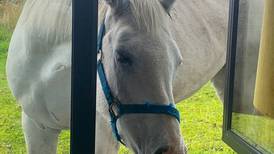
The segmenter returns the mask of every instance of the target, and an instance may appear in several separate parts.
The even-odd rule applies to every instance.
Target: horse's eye
[[[118,62],[122,64],[131,66],[133,63],[132,56],[125,51],[120,50],[118,51],[117,52],[117,58]]]

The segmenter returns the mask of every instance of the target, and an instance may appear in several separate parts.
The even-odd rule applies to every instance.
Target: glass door
[[[230,17],[230,29],[228,51],[228,71],[225,104],[224,131],[223,137],[225,142],[227,143],[239,153],[274,153],[274,96],[274,86],[273,82],[274,71],[272,71],[273,67],[271,67],[274,59],[273,49],[274,38],[273,28],[274,15],[272,14],[274,9],[274,0],[231,0]]]

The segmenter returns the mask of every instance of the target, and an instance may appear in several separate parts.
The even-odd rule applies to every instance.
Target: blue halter
[[[108,104],[109,108],[109,112],[111,120],[111,124],[112,130],[117,140],[123,144],[124,144],[118,132],[117,126],[116,124],[118,119],[122,116],[126,114],[137,114],[141,113],[152,114],[164,114],[175,117],[178,121],[179,123],[180,121],[180,115],[178,111],[172,103],[169,104],[171,105],[158,105],[152,104],[148,102],[144,102],[144,104],[122,104],[117,98],[112,95],[110,87],[107,81],[102,61],[102,55],[100,57],[100,58],[97,63],[97,69],[99,77],[101,82],[102,88]],[[100,27],[99,32],[97,46],[97,54],[102,54],[102,50],[103,38],[105,34],[105,25],[103,22]]]

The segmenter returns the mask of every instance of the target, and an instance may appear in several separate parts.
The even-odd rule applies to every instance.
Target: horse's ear
[[[175,0],[159,0],[162,5],[167,12],[169,12],[172,7],[173,3],[174,5]]]

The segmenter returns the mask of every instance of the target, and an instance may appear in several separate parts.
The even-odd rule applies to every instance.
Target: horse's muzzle
[[[171,147],[169,146],[163,146],[159,148],[158,148],[154,154],[163,154],[167,152],[168,152]]]
[[[156,150],[154,154],[187,154],[187,151],[185,146],[184,146],[179,149],[177,149],[178,147],[177,148],[170,146],[163,146],[161,147],[160,147]]]

